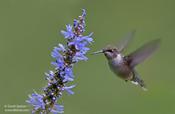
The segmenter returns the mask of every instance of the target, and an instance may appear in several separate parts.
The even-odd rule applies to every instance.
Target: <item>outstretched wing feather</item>
[[[129,60],[129,64],[132,68],[134,67],[138,64],[142,62],[146,59],[151,55],[152,55],[155,50],[159,47],[160,43],[160,39],[156,39],[156,40],[151,41],[147,43],[140,48],[135,51],[127,56],[128,62]]]
[[[124,37],[117,45],[118,50],[121,52],[128,46],[129,42],[131,42],[132,38],[133,39],[135,32],[135,30],[132,31],[126,34],[128,35],[124,36]]]

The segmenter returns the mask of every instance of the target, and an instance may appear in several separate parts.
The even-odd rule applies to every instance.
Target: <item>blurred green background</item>
[[[0,0],[0,88],[1,92],[0,99],[0,114],[11,114],[11,112],[4,112],[4,105],[20,104],[27,105],[24,100],[28,99],[28,94],[31,94],[35,90],[41,93],[40,89],[47,83],[44,79],[44,73],[53,68],[50,64],[52,59],[50,54],[54,46],[55,46],[59,43],[64,43],[64,39],[59,31],[65,29],[65,25],[74,21],[72,20],[81,14],[81,9],[85,8],[87,11],[86,25],[87,23],[86,35],[90,32],[94,32],[94,42],[91,46],[91,50],[88,54],[89,60],[86,62],[79,62],[74,68],[74,73],[76,77],[76,88],[74,89],[75,93],[73,96],[69,96],[65,93],[62,100],[65,107],[65,114],[167,114],[175,114],[175,74],[174,64],[175,62],[175,47],[174,43],[175,39],[175,0]],[[89,54],[92,52],[98,50],[110,43],[119,41],[127,32],[136,29],[136,34],[135,38],[127,52],[128,53],[134,50],[145,43],[153,39],[161,38],[162,42],[159,50],[148,60],[138,66],[137,69],[143,79],[144,79],[149,91],[144,92],[141,88],[126,82],[116,77],[109,69],[107,65],[107,62],[104,56],[93,56]],[[13,112],[13,114],[27,114],[31,112]]]

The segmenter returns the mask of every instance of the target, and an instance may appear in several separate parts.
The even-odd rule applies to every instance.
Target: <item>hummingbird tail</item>
[[[146,86],[143,80],[141,79],[136,71],[134,71],[134,75],[132,80],[131,81],[132,83],[136,85],[140,85],[144,91],[147,91]]]
[[[140,85],[143,90],[146,91],[147,91],[146,87],[143,80],[137,77],[134,77],[131,82],[136,85]]]

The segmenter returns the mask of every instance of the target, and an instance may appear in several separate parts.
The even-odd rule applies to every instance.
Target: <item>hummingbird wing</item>
[[[152,55],[154,51],[158,48],[160,43],[160,39],[155,39],[157,40],[153,40],[147,43],[132,53],[127,56],[126,57],[131,68],[133,68],[138,64],[142,62],[151,55]]]
[[[125,37],[124,35],[124,38],[117,44],[117,48],[121,53],[128,45],[130,41],[131,43],[132,38],[133,39],[135,32],[135,30],[132,31],[127,33]]]

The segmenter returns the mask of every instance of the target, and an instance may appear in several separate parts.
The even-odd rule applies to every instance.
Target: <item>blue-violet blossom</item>
[[[71,95],[75,93],[71,90],[76,86],[74,85],[67,85],[69,81],[70,82],[74,81],[73,66],[73,65],[79,61],[86,61],[88,58],[84,55],[90,50],[87,46],[93,41],[92,37],[91,39],[92,33],[86,36],[83,36],[83,32],[85,31],[85,19],[86,13],[84,9],[82,11],[82,15],[77,18],[79,19],[74,19],[73,25],[68,24],[67,26],[66,24],[66,30],[62,30],[61,33],[63,35],[66,40],[66,45],[60,44],[57,45],[59,46],[54,47],[53,52],[52,50],[51,55],[55,60],[55,61],[50,63],[55,67],[54,71],[50,71],[47,73],[45,73],[46,77],[46,79],[48,82],[47,86],[43,88],[43,92],[42,94],[38,94],[37,92],[32,93],[34,94],[29,95],[29,99],[26,102],[33,106],[33,110],[32,112],[33,114],[37,113],[42,114],[54,113],[52,114],[64,113],[64,106],[59,104],[58,105],[58,100],[61,98],[63,91],[67,91],[66,92]]]

